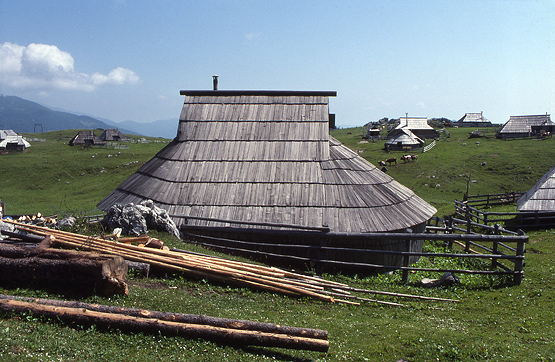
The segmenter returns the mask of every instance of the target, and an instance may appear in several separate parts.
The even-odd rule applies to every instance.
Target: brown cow
[[[388,162],[390,166],[391,164],[394,163],[397,165],[397,158],[395,157],[391,158],[390,158],[386,160],[387,164]]]

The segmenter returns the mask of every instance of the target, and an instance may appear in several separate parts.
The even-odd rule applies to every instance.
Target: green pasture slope
[[[43,215],[86,214],[97,213],[96,204],[100,201],[160,150],[172,140],[156,138],[148,138],[150,143],[124,142],[118,143],[125,148],[118,149],[113,146],[97,147],[69,146],[69,141],[77,134],[78,130],[66,130],[35,134],[26,134],[27,138],[38,138],[46,141],[31,141],[31,147],[25,152],[0,156],[0,198],[6,205],[7,213],[14,215],[21,214],[35,214],[40,211]],[[142,137],[130,135],[135,142]],[[96,131],[97,136],[102,132]]]
[[[363,288],[456,299],[460,303],[434,302],[375,296],[368,297],[402,303],[406,307],[391,307],[370,303],[355,306],[327,303],[304,298],[300,299],[184,278],[180,275],[157,275],[147,279],[130,274],[130,296],[90,297],[82,300],[88,302],[274,323],[329,330],[330,350],[326,353],[255,347],[229,347],[205,341],[152,335],[122,333],[116,330],[106,331],[45,320],[32,315],[0,314],[0,360],[5,361],[166,361],[395,361],[402,359],[409,361],[553,361],[555,357],[555,267],[555,230],[531,231],[523,283],[517,286],[503,279],[461,275],[461,285],[436,289],[425,289],[417,284],[422,278],[438,276],[419,272],[410,275],[408,285],[401,284],[399,274],[368,276],[327,275],[326,277]],[[65,131],[40,134],[47,142],[34,142],[26,153],[0,156],[0,197],[6,204],[8,212],[13,214],[36,213],[96,213],[95,204],[163,147],[165,143],[130,144],[128,149],[68,147],[67,142],[77,132]],[[453,199],[460,199],[468,186],[471,194],[528,190],[555,162],[555,139],[502,141],[493,139],[468,139],[468,129],[450,129],[451,137],[440,141],[429,153],[419,153],[418,162],[388,166],[390,175],[439,209],[438,217],[453,212]],[[334,130],[331,134],[373,163],[394,156],[400,157],[402,152],[384,153],[382,141],[374,143],[360,143],[363,129]],[[0,290],[4,294],[63,299],[67,296],[26,289]],[[451,266],[452,261],[436,259],[419,260],[420,265]],[[169,245],[190,248],[167,235],[154,233]],[[101,231],[82,224],[78,232],[97,233]],[[427,249],[441,249],[438,245],[430,244]]]

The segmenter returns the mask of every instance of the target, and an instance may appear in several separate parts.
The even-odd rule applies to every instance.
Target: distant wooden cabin
[[[515,116],[511,116],[509,120],[502,127],[496,137],[503,139],[537,137],[544,135],[551,134],[555,131],[555,124],[550,119],[549,113],[544,115],[535,115]]]
[[[95,135],[93,130],[87,130],[85,131],[79,131],[77,135],[73,137],[69,144],[71,146],[77,145],[88,146],[101,145],[105,145],[105,142],[101,140],[98,136]]]
[[[380,135],[381,129],[379,125],[371,125],[367,130],[367,132],[365,138],[370,139],[379,139]]]
[[[404,130],[409,130],[415,135],[423,140],[428,139],[439,139],[439,132],[429,125],[426,117],[400,117],[399,120],[399,124],[392,130],[387,135],[388,139],[391,139]]]
[[[491,127],[492,123],[488,119],[483,116],[483,112],[478,113],[467,113],[460,119],[456,122],[451,123],[452,126],[463,127]]]
[[[541,177],[537,184],[525,193],[517,202],[517,210],[524,212],[555,212],[555,167],[554,167]]]
[[[425,141],[420,138],[414,134],[408,129],[401,128],[393,137],[386,141],[385,146],[386,151],[394,151],[396,150],[401,151],[405,151],[418,149],[423,147]]]
[[[130,138],[121,133],[118,129],[106,129],[99,137],[102,141],[115,142],[129,142]]]
[[[427,221],[437,210],[399,183],[329,135],[329,99],[336,92],[274,91],[219,91],[181,91],[185,97],[176,138],[98,204],[99,209],[108,211],[113,204],[139,203],[149,199],[168,213],[176,223],[195,235],[218,236],[210,243],[222,245],[229,239],[256,241],[256,251],[268,257],[268,253],[294,253],[282,245],[308,245],[302,253],[310,253],[322,240],[322,230],[326,230],[326,237],[337,236],[329,245],[343,246],[349,243],[368,249],[364,239],[357,239],[341,233],[350,233],[423,231]],[[383,242],[382,247],[404,250],[404,243]],[[347,256],[350,262],[357,260],[358,254],[350,252]]]
[[[0,130],[0,151],[6,151],[10,152],[13,151],[18,152],[22,152],[32,145],[24,139],[19,135],[12,130]]]

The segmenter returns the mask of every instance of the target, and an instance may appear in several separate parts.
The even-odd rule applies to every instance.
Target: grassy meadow
[[[555,229],[530,232],[524,279],[522,285],[512,285],[509,280],[479,276],[460,276],[461,285],[430,289],[419,286],[420,279],[438,277],[424,272],[411,273],[409,285],[402,284],[398,273],[375,275],[325,275],[325,277],[362,288],[445,298],[458,299],[458,303],[415,300],[383,296],[368,296],[372,298],[403,303],[403,308],[365,302],[359,306],[327,303],[306,298],[296,298],[186,278],[181,274],[154,275],[148,278],[129,274],[130,295],[122,296],[83,298],[86,302],[272,323],[329,330],[330,348],[328,353],[256,347],[231,347],[201,340],[155,335],[123,333],[117,330],[106,331],[48,320],[31,315],[0,314],[0,357],[2,361],[167,361],[396,361],[402,359],[406,361],[553,361],[555,357],[555,268]],[[95,205],[164,146],[169,140],[151,139],[152,143],[130,143],[128,149],[69,147],[68,143],[77,131],[60,131],[39,134],[46,142],[31,142],[32,147],[23,154],[0,155],[0,196],[9,214],[69,214],[82,215],[98,213]],[[439,141],[431,151],[419,154],[418,162],[388,166],[388,174],[415,192],[438,209],[438,217],[453,212],[453,199],[461,199],[468,187],[471,194],[528,190],[555,164],[555,139],[502,141],[488,138],[468,139],[469,129],[449,129],[450,137]],[[333,130],[331,134],[374,164],[389,157],[402,156],[402,152],[384,153],[383,142],[364,142],[361,137],[363,128]],[[11,290],[0,289],[5,294],[58,299],[68,296],[20,288]],[[168,245],[207,253],[216,254],[182,242],[166,234],[153,232]],[[77,232],[96,234],[101,231],[98,226],[79,224]],[[419,265],[448,265],[453,261],[422,258]],[[440,246],[431,244],[427,248],[440,250]]]

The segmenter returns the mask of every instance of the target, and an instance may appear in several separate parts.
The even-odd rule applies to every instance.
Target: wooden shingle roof
[[[499,132],[500,134],[521,133],[528,133],[532,131],[532,126],[536,126],[555,125],[550,119],[550,115],[546,114],[544,115],[537,115],[515,116],[511,116],[509,120],[504,124]]]
[[[526,192],[517,202],[517,211],[542,211],[551,212],[555,211],[555,166],[545,174],[541,178],[536,185]]]
[[[489,122],[489,120],[487,118],[483,117],[483,113],[481,112],[477,113],[466,113],[462,118],[457,121],[460,122]]]
[[[405,128],[411,130],[433,130],[433,126],[432,128],[427,122],[427,118],[425,117],[403,117],[399,118],[400,123],[399,124],[396,128],[397,129]]]
[[[436,212],[434,208],[403,186],[330,136],[328,130],[329,98],[336,92],[292,92],[183,91],[185,98],[176,138],[97,205],[101,210],[108,210],[112,204],[137,203],[145,199],[151,199],[160,207],[165,208],[179,225],[183,222],[183,216],[319,227],[327,224],[333,232],[361,232],[401,230],[425,222]],[[220,226],[224,224],[196,219],[188,222],[197,225]]]

